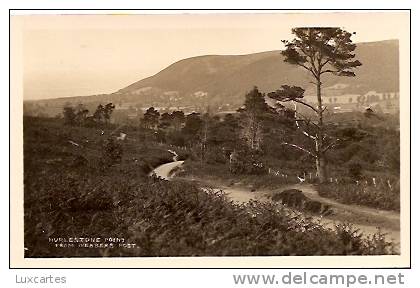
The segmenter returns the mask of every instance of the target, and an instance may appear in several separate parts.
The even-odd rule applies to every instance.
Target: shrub
[[[230,169],[231,173],[235,174],[256,175],[266,174],[268,169],[266,169],[258,152],[254,151],[251,151],[247,149],[242,149],[235,152],[232,160],[230,163]]]
[[[391,190],[386,183],[377,181],[379,182],[376,187],[367,185],[361,183],[358,185],[355,183],[342,183],[338,184],[334,183],[322,184],[317,185],[317,189],[320,196],[331,198],[346,204],[356,204],[363,205],[379,209],[392,210],[399,211],[400,207],[399,182],[397,180],[393,185]]]
[[[112,138],[108,138],[105,142],[102,148],[102,166],[107,167],[120,163],[122,159],[123,149],[121,143],[116,140]]]
[[[228,162],[228,158],[225,155],[223,150],[216,147],[214,148],[210,148],[206,153],[206,163],[211,165],[218,164],[225,164]]]
[[[324,215],[329,215],[333,212],[329,205],[324,204],[316,200],[312,200],[305,196],[301,190],[295,189],[289,189],[281,192],[277,192],[272,195],[271,198],[274,201],[278,201],[288,206],[288,207],[295,208],[299,210],[306,211],[312,213]]]
[[[353,179],[358,180],[361,178],[362,174],[362,169],[363,167],[361,163],[359,162],[351,162],[348,166],[348,172],[349,176]]]

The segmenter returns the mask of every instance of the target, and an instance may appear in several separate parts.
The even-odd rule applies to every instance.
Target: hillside
[[[285,63],[280,51],[270,51],[261,53],[236,56],[203,56],[185,59],[175,63],[153,76],[139,81],[118,91],[118,94],[127,94],[136,93],[140,89],[148,87],[166,91],[176,91],[181,95],[187,96],[198,91],[206,92],[212,99],[227,95],[234,97],[243,95],[244,91],[249,90],[253,85],[257,85],[262,91],[269,92],[277,88],[282,84],[288,83],[309,88],[308,77],[301,69]],[[356,56],[364,64],[356,72],[358,76],[354,78],[342,77],[325,77],[324,86],[328,87],[339,83],[347,86],[342,93],[365,93],[371,90],[375,90],[379,92],[392,91],[399,91],[398,72],[398,41],[394,40],[357,44]]]
[[[98,102],[111,101],[120,105],[126,103],[139,107],[144,107],[151,105],[166,107],[173,106],[177,107],[190,106],[217,106],[229,104],[235,107],[242,103],[245,92],[249,90],[256,84],[262,92],[271,92],[283,84],[299,85],[307,89],[307,94],[314,93],[310,77],[301,69],[285,63],[280,51],[270,51],[245,55],[211,55],[189,58],[176,62],[154,75],[134,83],[112,94],[54,99],[44,101],[52,103],[54,107],[58,107],[66,102],[94,104]],[[325,93],[331,93],[338,95],[348,93],[361,94],[373,90],[381,92],[399,91],[399,55],[398,40],[387,40],[378,42],[358,43],[355,56],[364,64],[356,70],[356,78],[344,77],[326,76],[323,84]]]

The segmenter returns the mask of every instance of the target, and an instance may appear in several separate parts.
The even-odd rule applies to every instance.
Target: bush
[[[351,178],[355,180],[359,180],[361,178],[362,174],[362,168],[363,168],[361,163],[357,162],[351,162],[348,166],[348,173]]]
[[[228,162],[228,158],[225,155],[223,150],[216,147],[214,149],[213,147],[207,150],[205,155],[206,163],[210,165],[225,164]]]
[[[107,167],[120,163],[122,159],[123,149],[121,143],[116,140],[112,138],[108,138],[105,142],[102,149],[102,158],[101,156],[103,166]]]
[[[295,189],[289,189],[281,192],[277,192],[272,195],[271,198],[274,201],[278,201],[285,205],[292,208],[316,214],[326,215],[325,216],[329,215],[333,212],[330,206],[322,203],[316,200],[312,200],[305,196],[301,190]]]
[[[230,163],[230,170],[232,174],[258,175],[265,174],[267,173],[267,170],[262,162],[262,159],[258,152],[254,151],[250,151],[247,149],[242,149],[235,152],[233,158]]]
[[[179,146],[181,147],[186,145],[186,136],[182,133],[179,131],[172,131],[167,134],[167,143],[177,146]]]
[[[379,209],[399,211],[400,207],[399,181],[395,181],[390,189],[388,185],[381,181],[377,181],[379,182],[376,187],[363,184],[362,182],[358,185],[355,183],[342,183],[338,184],[334,183],[322,184],[317,185],[317,189],[320,196],[334,199],[345,204],[354,204],[363,205]]]

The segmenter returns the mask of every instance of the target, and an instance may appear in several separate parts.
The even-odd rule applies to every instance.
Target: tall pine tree
[[[322,79],[325,74],[331,74],[337,76],[355,77],[353,69],[362,65],[360,61],[354,59],[356,46],[351,39],[353,34],[339,28],[295,28],[291,30],[295,37],[292,41],[282,40],[286,48],[282,53],[285,62],[302,67],[313,79],[312,83],[316,86],[317,105],[314,106],[303,101],[304,90],[299,87],[284,85],[278,90],[269,94],[268,96],[279,101],[291,101],[304,105],[314,111],[317,116],[317,123],[313,123],[316,131],[315,135],[311,135],[305,131],[304,134],[314,140],[315,144],[315,152],[293,144],[285,143],[308,153],[315,157],[317,171],[320,183],[325,182],[327,175],[325,153],[336,144],[337,139],[329,139],[325,133],[324,122],[324,113],[326,108],[323,104],[322,97]]]

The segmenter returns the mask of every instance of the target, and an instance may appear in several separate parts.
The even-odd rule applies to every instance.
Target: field
[[[64,125],[63,119],[32,118],[24,117],[24,211],[25,257],[75,257],[98,256],[193,256],[242,255],[332,255],[387,254],[395,253],[394,246],[386,241],[381,233],[370,237],[363,237],[350,225],[339,225],[333,229],[324,227],[317,221],[303,214],[293,213],[280,204],[253,201],[246,204],[234,204],[220,191],[204,191],[192,183],[181,180],[167,181],[147,176],[153,168],[163,163],[172,161],[172,154],[167,151],[171,141],[159,141],[146,130],[138,127],[119,127],[112,124],[101,127],[92,128]],[[70,239],[80,238],[123,239],[125,245],[109,240],[114,245],[106,247],[79,247],[77,243],[56,242],[57,239]],[[201,165],[193,149],[181,156],[193,165]],[[114,140],[121,130],[128,135],[124,141]]]

